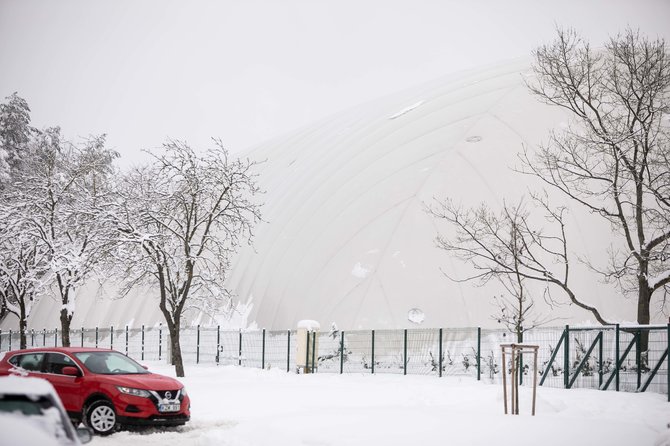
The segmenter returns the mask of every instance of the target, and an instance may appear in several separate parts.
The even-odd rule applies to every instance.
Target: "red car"
[[[64,348],[38,348],[0,353],[0,376],[12,374],[44,378],[54,386],[67,412],[75,424],[82,421],[97,433],[103,435],[112,433],[118,426],[173,426],[185,424],[190,418],[190,400],[182,384],[175,379],[153,373],[123,354],[113,350],[84,348]]]

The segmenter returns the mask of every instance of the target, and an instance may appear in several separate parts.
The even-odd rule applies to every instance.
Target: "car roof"
[[[18,395],[22,394],[34,396],[45,395],[56,395],[55,389],[53,387],[48,381],[40,378],[33,377],[29,377],[11,376],[0,377],[0,394],[5,395]]]
[[[6,355],[12,355],[20,353],[47,352],[75,353],[103,351],[104,352],[114,351],[114,350],[107,348],[81,347],[36,347],[20,350],[15,350],[7,352],[6,351]]]

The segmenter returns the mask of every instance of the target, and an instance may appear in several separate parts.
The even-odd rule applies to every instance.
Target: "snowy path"
[[[582,389],[566,390],[539,388],[537,417],[530,417],[529,392],[522,393],[521,416],[503,415],[502,388],[467,378],[438,378],[430,376],[366,375],[295,375],[276,370],[267,371],[233,367],[189,366],[184,382],[192,400],[192,421],[183,427],[169,431],[119,432],[107,438],[95,438],[90,444],[94,446],[170,445],[308,446],[385,445],[497,445],[534,446],[597,444],[616,445],[653,445],[670,420],[670,406],[665,395],[604,392]],[[171,369],[162,364],[149,364],[152,371],[172,375]]]

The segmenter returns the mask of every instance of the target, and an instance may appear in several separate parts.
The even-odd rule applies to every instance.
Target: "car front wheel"
[[[86,423],[97,435],[109,435],[115,430],[117,423],[116,413],[112,404],[107,401],[101,400],[93,403],[87,408],[86,415]]]

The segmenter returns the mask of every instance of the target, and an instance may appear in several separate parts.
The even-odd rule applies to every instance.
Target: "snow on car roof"
[[[55,394],[55,391],[52,385],[46,380],[40,378],[13,376],[7,376],[5,377],[0,377],[0,394],[21,394],[34,395]]]

